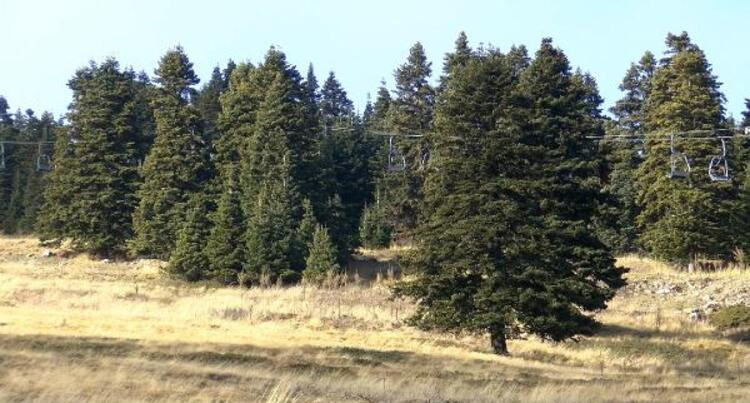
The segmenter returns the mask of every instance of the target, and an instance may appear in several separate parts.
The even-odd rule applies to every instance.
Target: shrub
[[[720,309],[714,313],[709,318],[709,323],[713,326],[720,330],[734,329],[744,327],[750,327],[750,307],[743,305],[734,305],[732,306],[728,306]]]
[[[337,272],[339,267],[336,261],[336,251],[331,241],[326,228],[322,226],[317,225],[312,240],[308,247],[309,253],[306,262],[306,266],[303,274],[305,280],[314,283],[321,283],[328,276]]]
[[[362,219],[360,225],[360,239],[364,247],[373,249],[380,248],[384,248],[390,246],[393,229],[388,221],[385,211],[379,204],[372,206],[366,206],[363,212]]]

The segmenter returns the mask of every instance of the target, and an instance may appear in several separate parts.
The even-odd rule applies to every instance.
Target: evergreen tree
[[[291,214],[290,199],[288,192],[281,183],[270,182],[260,184],[260,190],[256,195],[249,212],[246,235],[246,273],[250,282],[256,284],[269,285],[280,281],[286,283],[299,281],[301,269],[293,267],[291,258],[294,254],[294,221]]]
[[[296,235],[296,239],[299,257],[299,261],[305,261],[309,253],[308,247],[313,240],[313,236],[318,222],[315,217],[312,205],[309,199],[303,199],[303,213]]]
[[[444,57],[443,74],[441,77],[439,91],[443,89],[450,78],[453,69],[465,66],[472,56],[472,50],[469,46],[468,39],[465,32],[461,31],[455,42],[455,50]]]
[[[341,265],[345,264],[349,254],[358,243],[358,231],[361,212],[371,195],[373,183],[370,166],[371,152],[363,133],[363,128],[355,118],[353,110],[353,104],[332,72],[323,86],[320,103],[322,117],[330,131],[321,141],[320,182],[328,199],[324,206],[318,210],[321,223],[326,226],[333,242],[340,254],[337,259]]]
[[[175,245],[175,236],[185,217],[184,206],[191,195],[200,191],[209,177],[208,149],[202,136],[200,116],[191,101],[194,96],[193,86],[199,82],[191,63],[181,47],[177,47],[163,56],[156,71],[156,81],[160,86],[153,103],[156,126],[155,141],[142,167],[143,183],[138,192],[139,203],[133,218],[135,237],[131,245],[132,251],[141,255],[167,259]]]
[[[664,141],[664,137],[674,133],[698,129],[713,129],[722,127],[724,120],[724,97],[703,53],[690,39],[685,32],[678,36],[670,34],[666,41],[668,49],[651,79],[650,92],[645,105],[646,156],[637,173],[638,201],[641,208],[638,223],[642,231],[640,241],[646,249],[656,257],[684,264],[701,255],[716,257],[728,257],[737,241],[733,229],[729,226],[732,201],[736,199],[736,186],[731,182],[711,182],[706,171],[696,167],[707,166],[711,157],[721,153],[719,140],[713,142],[684,140],[687,135],[677,136],[674,144],[676,151],[688,156],[694,169],[687,180],[672,179],[668,177],[671,161],[679,159],[678,155],[670,157],[670,141]]]
[[[30,137],[40,142],[36,149],[35,158],[27,162],[24,174],[25,179],[22,202],[23,214],[17,223],[17,232],[27,234],[34,232],[39,215],[43,200],[43,195],[46,183],[47,170],[52,169],[51,164],[52,148],[48,143],[54,141],[56,123],[51,113],[45,111],[39,119],[33,119],[32,124],[26,129],[31,131]]]
[[[212,214],[211,231],[206,244],[205,254],[209,263],[210,277],[218,280],[226,284],[233,284],[238,282],[238,276],[241,272],[245,254],[245,246],[244,239],[245,223],[242,211],[238,182],[234,175],[230,175],[228,183],[224,185],[222,194],[219,199],[216,211]]]
[[[12,126],[13,122],[12,118],[8,111],[10,107],[5,97],[0,94],[0,126],[7,127]]]
[[[38,148],[34,143],[40,140],[40,123],[33,110],[27,109],[23,114],[19,109],[12,120],[13,127],[6,127],[4,131],[7,139],[23,142],[30,144],[5,144],[5,155],[6,169],[4,169],[4,182],[3,231],[10,234],[27,232],[21,222],[25,216],[25,203],[29,197],[38,197],[38,193],[30,194],[26,191],[39,192],[39,177],[42,173],[36,170]],[[33,189],[27,189],[30,185]]]
[[[417,247],[403,266],[413,277],[397,285],[396,294],[414,297],[418,305],[412,321],[424,328],[452,331],[470,330],[488,333],[495,353],[507,354],[506,338],[523,331],[551,340],[564,340],[578,334],[591,334],[596,327],[595,319],[581,312],[601,309],[624,282],[609,251],[593,234],[589,224],[596,210],[598,195],[597,162],[585,136],[598,130],[590,93],[572,73],[563,53],[545,39],[533,62],[517,77],[513,60],[492,49],[479,51],[463,68],[455,70],[437,104],[432,163],[425,184],[424,220],[416,233]]]
[[[59,150],[55,155],[55,169],[49,179],[49,187],[45,195],[44,210],[39,226],[43,238],[70,238],[77,249],[103,256],[122,251],[126,240],[132,236],[132,216],[136,203],[135,193],[138,175],[136,141],[138,137],[135,124],[136,115],[134,85],[134,74],[130,71],[121,72],[117,61],[109,59],[100,65],[93,64],[78,71],[69,83],[74,95],[69,114],[70,127],[66,144],[58,143]]]
[[[77,132],[68,125],[57,129],[52,161],[55,168],[47,176],[47,185],[44,190],[42,209],[36,227],[41,240],[61,239],[67,237],[71,232],[68,228],[70,214],[74,210],[64,207],[72,205],[76,195],[71,189],[75,189],[77,177],[69,174],[76,169],[76,161],[74,157],[74,147],[76,140],[74,134]]]
[[[305,81],[303,83],[303,98],[307,104],[317,111],[320,101],[319,85],[316,77],[314,71],[313,65],[310,64],[307,72]]]
[[[234,69],[229,79],[229,86],[225,93],[220,97],[221,111],[218,118],[219,138],[214,140],[215,156],[215,164],[222,182],[226,182],[226,178],[231,172],[239,169],[240,156],[245,148],[248,140],[252,136],[256,110],[262,101],[266,83],[259,83],[254,65],[242,63]]]
[[[741,123],[742,128],[743,127],[750,127],[750,99],[745,99],[745,102],[746,110],[742,112],[743,119]]]
[[[385,80],[381,80],[381,84],[377,92],[377,96],[373,108],[372,116],[370,120],[370,126],[375,129],[383,130],[385,128],[387,116],[390,106],[392,100],[389,92],[386,86]]]
[[[156,91],[148,76],[145,72],[139,72],[135,77],[133,84],[134,88],[135,130],[137,137],[134,141],[137,152],[136,159],[139,165],[142,165],[154,141],[155,131],[155,124],[152,103]]]
[[[416,43],[411,49],[406,63],[400,66],[394,73],[396,87],[395,98],[390,102],[387,118],[387,129],[391,132],[403,135],[424,135],[431,129],[433,113],[435,91],[429,83],[431,72],[431,64],[427,59],[421,43]],[[380,189],[387,190],[386,197],[395,230],[400,236],[405,236],[416,227],[418,220],[423,176],[419,169],[430,147],[427,137],[416,140],[412,138],[398,137],[393,140],[396,147],[406,160],[408,169],[385,173]]]
[[[4,145],[0,151],[0,165],[4,169],[0,169],[0,226],[0,230],[5,231],[5,216],[12,190],[13,174],[11,171],[10,158],[11,154],[9,145]],[[0,95],[0,141],[7,140],[11,140],[15,138],[17,134],[13,124],[13,120],[11,116],[8,112],[9,106],[6,99]]]
[[[635,184],[635,174],[645,154],[641,142],[605,141],[601,143],[600,152],[606,156],[605,192],[612,197],[603,204],[598,227],[600,237],[617,253],[627,253],[637,249],[637,239],[639,234],[636,224],[636,219],[640,212],[637,200],[637,190]],[[650,83],[657,64],[654,54],[647,51],[637,64],[632,63],[619,87],[625,94],[610,110],[617,119],[615,123],[607,126],[607,134],[612,136],[625,135],[643,135],[645,102],[650,93]]]
[[[512,46],[507,55],[507,62],[510,66],[514,78],[518,79],[530,64],[530,59],[527,48],[523,45],[517,46]]]
[[[353,103],[348,97],[346,92],[336,78],[334,73],[330,72],[328,77],[325,82],[321,92],[320,108],[327,127],[333,128],[337,120],[350,119],[353,114]]]
[[[233,72],[237,67],[236,63],[232,60],[230,59],[227,64],[226,68],[222,71],[223,81],[224,86],[223,84],[222,92],[226,92],[229,88],[229,84],[230,78],[233,73]]]
[[[369,128],[371,125],[374,113],[374,108],[371,99],[370,93],[367,93],[366,100],[366,104],[362,114],[362,124],[365,128]]]
[[[210,206],[204,195],[198,193],[193,195],[191,199],[187,204],[187,210],[184,222],[182,222],[178,231],[176,243],[174,250],[170,257],[167,271],[188,281],[197,281],[206,277],[210,263],[205,248],[209,234],[210,222],[208,218]]]
[[[216,127],[221,108],[219,99],[224,90],[225,86],[224,79],[220,68],[217,66],[213,69],[211,78],[202,88],[195,103],[197,108],[200,113],[203,122],[204,136],[210,143],[216,136]]]
[[[360,239],[363,246],[370,249],[386,248],[390,246],[392,234],[392,229],[385,212],[380,203],[376,203],[365,207],[363,211],[360,226]]]
[[[644,122],[644,108],[646,100],[650,94],[651,80],[655,71],[657,64],[655,57],[651,52],[647,51],[640,60],[638,64],[632,63],[619,87],[625,94],[610,110],[616,118],[620,127],[632,134],[641,133]]]
[[[337,272],[339,268],[337,261],[337,253],[325,227],[317,224],[312,240],[308,245],[309,254],[306,260],[305,268],[303,275],[305,280],[314,283],[321,283],[328,276]]]
[[[16,234],[18,227],[18,222],[21,218],[23,213],[23,207],[22,200],[23,196],[22,191],[22,186],[21,171],[17,169],[14,171],[12,179],[10,183],[10,190],[4,212],[3,217],[3,231],[7,234]]]
[[[251,281],[273,281],[292,282],[299,279],[304,263],[296,252],[295,235],[302,213],[302,199],[316,200],[313,196],[320,197],[313,149],[315,134],[310,126],[311,122],[309,105],[301,101],[303,93],[299,73],[287,63],[283,53],[271,48],[264,62],[253,74],[252,79],[261,84],[263,98],[255,112],[252,134],[248,139],[240,161],[243,198],[246,202],[243,209],[249,221],[246,233],[247,251],[247,265]]]

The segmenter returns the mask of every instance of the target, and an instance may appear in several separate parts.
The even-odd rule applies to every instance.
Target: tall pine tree
[[[699,129],[713,130],[724,125],[724,96],[704,54],[684,32],[680,35],[668,35],[666,42],[668,49],[651,79],[650,90],[645,106],[646,156],[637,173],[638,199],[641,208],[638,223],[642,231],[640,241],[647,250],[656,257],[683,264],[693,261],[699,254],[714,257],[728,257],[735,242],[733,232],[729,225],[732,206],[737,190],[732,182],[711,182],[705,168],[712,157],[721,153],[721,141],[697,141],[686,139],[690,134],[677,135],[674,141],[675,152],[680,152],[689,158],[693,170],[685,180],[669,178],[671,162],[676,161],[678,168],[685,169],[681,156],[671,154],[669,135],[676,133]]]
[[[135,193],[138,180],[138,153],[136,142],[139,136],[136,125],[135,77],[132,71],[121,72],[117,61],[109,59],[99,65],[93,64],[78,71],[69,83],[74,95],[69,114],[70,127],[63,141],[59,141],[54,163],[56,168],[49,178],[49,186],[45,195],[44,212],[39,226],[44,238],[70,238],[78,249],[102,255],[123,251],[126,240],[132,236],[132,215],[137,203]]]
[[[192,103],[194,92],[192,86],[199,82],[191,63],[180,46],[163,55],[156,71],[156,81],[159,85],[158,93],[153,100],[154,113],[156,125],[155,141],[144,163],[142,171],[143,183],[138,192],[139,203],[133,218],[135,234],[131,247],[133,252],[140,255],[166,259],[174,248],[176,235],[185,217],[185,205],[192,194],[202,191],[210,173],[207,146],[202,133],[200,114]]]
[[[410,50],[406,63],[395,70],[394,75],[396,88],[395,97],[389,104],[387,118],[387,131],[400,135],[393,140],[395,145],[406,160],[407,169],[386,173],[380,187],[385,193],[396,231],[401,237],[408,236],[409,232],[415,228],[418,222],[420,204],[422,199],[421,190],[423,180],[422,163],[427,160],[426,154],[430,148],[428,137],[417,139],[405,137],[404,135],[425,135],[431,130],[433,114],[435,91],[429,82],[432,71],[431,64],[427,59],[424,49],[420,43],[416,43]]]
[[[618,286],[623,285],[622,270],[615,267],[611,253],[595,236],[589,227],[598,196],[597,161],[585,136],[598,130],[590,94],[573,74],[563,53],[545,39],[532,64],[518,77],[514,71],[514,61],[493,49],[478,52],[463,68],[454,70],[437,104],[433,158],[425,185],[425,220],[417,230],[418,246],[404,266],[414,276],[396,287],[397,294],[414,297],[419,303],[413,322],[427,329],[488,332],[495,353],[507,354],[506,338],[524,331],[551,340],[563,340],[578,334],[591,334],[597,323],[584,312],[604,308]]]
[[[635,182],[635,174],[645,154],[642,142],[607,140],[601,143],[600,152],[605,155],[607,162],[605,191],[612,197],[603,206],[599,221],[599,232],[602,239],[618,253],[632,252],[637,249],[637,239],[639,234],[636,224],[636,219],[640,212],[637,200],[637,192]],[[637,64],[632,63],[619,87],[625,94],[610,110],[617,120],[613,124],[607,124],[607,134],[613,136],[643,135],[645,102],[650,93],[651,81],[657,62],[653,54],[647,51]]]

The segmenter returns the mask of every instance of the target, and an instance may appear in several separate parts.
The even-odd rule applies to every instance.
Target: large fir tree
[[[585,135],[598,132],[596,114],[586,89],[572,73],[564,54],[545,39],[532,64],[517,77],[514,72],[514,61],[491,49],[473,56],[466,66],[455,70],[439,98],[435,122],[433,157],[425,185],[425,220],[417,230],[417,247],[404,266],[414,276],[396,287],[397,294],[412,296],[418,301],[417,311],[412,320],[423,327],[452,331],[470,330],[489,333],[494,352],[507,354],[506,338],[522,332],[537,334],[544,339],[563,340],[579,334],[590,334],[596,327],[595,319],[583,312],[604,308],[616,289],[623,284],[621,269],[616,268],[610,252],[593,234],[589,223],[597,208],[598,193],[597,160]]]
[[[195,193],[185,206],[186,211],[184,221],[180,223],[176,238],[176,244],[174,250],[171,254],[167,268],[168,272],[189,281],[197,281],[208,277],[210,270],[210,262],[205,247],[209,234],[210,222],[208,218],[210,206],[204,194]]]
[[[244,233],[245,223],[242,211],[238,181],[235,173],[227,178],[228,182],[223,186],[223,190],[218,201],[216,211],[212,214],[211,231],[206,244],[205,253],[209,263],[210,272],[209,276],[227,284],[237,283],[243,267],[245,252]]]
[[[424,49],[420,43],[416,43],[410,50],[406,62],[394,71],[395,87],[395,98],[389,103],[386,127],[388,131],[399,135],[393,141],[399,152],[406,160],[406,169],[386,173],[380,187],[385,193],[396,231],[403,237],[417,226],[419,214],[419,207],[422,199],[421,190],[423,179],[423,162],[427,161],[430,147],[428,137],[416,138],[405,136],[424,135],[431,131],[433,114],[435,91],[429,82],[432,71],[431,64],[427,59]]]
[[[174,247],[176,234],[185,218],[185,204],[191,195],[201,191],[210,173],[207,146],[202,133],[200,114],[192,103],[194,92],[192,86],[199,82],[191,63],[181,47],[177,47],[163,56],[156,71],[156,82],[160,85],[153,101],[156,126],[155,141],[142,168],[143,183],[138,192],[139,204],[134,215],[135,236],[131,245],[133,252],[141,255],[167,259]]]
[[[643,135],[645,102],[650,93],[650,84],[657,62],[653,54],[647,51],[637,64],[632,62],[619,87],[625,94],[610,110],[617,120],[613,124],[607,124],[606,132],[612,138],[601,142],[600,152],[606,156],[607,164],[604,190],[612,197],[607,203],[603,204],[598,227],[601,238],[618,253],[626,253],[636,250],[638,234],[636,219],[640,211],[637,201],[637,192],[635,182],[635,173],[645,155],[644,142],[621,139],[615,136],[636,135]]]
[[[728,257],[735,242],[733,231],[729,225],[732,206],[737,190],[733,182],[713,182],[709,179],[706,168],[711,157],[722,153],[720,141],[689,140],[694,135],[678,133],[700,129],[713,130],[724,125],[724,96],[704,54],[684,32],[680,35],[668,35],[666,42],[668,49],[651,79],[650,90],[645,106],[646,156],[637,173],[637,181],[641,211],[637,221],[642,231],[640,240],[644,247],[656,257],[683,264],[690,262],[700,255],[715,257]],[[685,180],[670,178],[671,162],[676,162],[679,169],[686,169],[680,156],[671,154],[669,136],[676,133],[674,145],[676,153],[682,153],[688,158],[693,169]],[[707,137],[704,132],[696,137]]]
[[[339,253],[337,258],[340,265],[345,265],[349,254],[358,243],[358,231],[362,210],[371,197],[373,183],[370,166],[371,148],[365,138],[363,128],[354,114],[352,102],[333,73],[330,73],[321,92],[321,115],[325,125],[329,130],[321,140],[320,178],[327,200],[323,207],[317,214],[322,224],[328,228],[331,239]]]
[[[745,99],[745,102],[746,110],[742,112],[743,119],[741,123],[742,128],[743,127],[750,127],[750,99]]]
[[[121,72],[117,61],[109,59],[99,65],[93,64],[78,71],[69,83],[74,95],[69,114],[70,127],[64,141],[58,142],[59,149],[54,160],[55,169],[49,179],[49,186],[45,196],[44,213],[39,225],[43,238],[70,238],[78,249],[103,255],[122,251],[126,240],[132,236],[132,215],[137,202],[135,197],[138,175],[138,153],[136,142],[139,135],[136,125],[134,74],[130,71]]]

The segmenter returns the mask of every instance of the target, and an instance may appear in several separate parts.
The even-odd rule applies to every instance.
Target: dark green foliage
[[[314,283],[321,283],[327,277],[334,274],[338,271],[339,267],[337,263],[337,253],[325,227],[317,225],[312,240],[308,245],[309,254],[306,260],[305,268],[303,274],[305,280]]]
[[[645,106],[645,128],[649,134],[646,141],[646,157],[636,174],[638,190],[638,201],[642,209],[637,221],[641,230],[640,243],[655,257],[683,264],[693,260],[698,254],[713,257],[729,257],[736,242],[734,231],[729,225],[732,207],[732,200],[736,199],[736,186],[731,182],[711,182],[705,169],[711,157],[720,153],[720,142],[692,141],[675,140],[675,149],[688,156],[694,169],[687,180],[670,179],[667,175],[670,169],[670,143],[655,137],[682,131],[723,127],[724,119],[724,97],[703,53],[684,33],[678,36],[670,34],[667,38],[668,51],[651,78],[650,91]]]
[[[392,228],[388,220],[386,213],[380,203],[374,203],[364,208],[360,225],[360,237],[361,243],[364,247],[373,249],[386,248],[390,246],[392,234]]]
[[[640,213],[640,208],[637,202],[637,189],[635,185],[635,174],[645,154],[642,142],[605,141],[600,144],[599,152],[605,156],[606,160],[604,192],[611,197],[603,204],[599,215],[597,229],[602,240],[611,247],[616,254],[636,251],[639,234],[635,220]],[[607,135],[643,135],[645,101],[650,94],[651,80],[657,65],[654,55],[647,51],[637,64],[631,64],[619,88],[626,94],[609,110],[616,116],[616,122],[607,125]]]
[[[171,254],[167,268],[167,272],[189,281],[197,281],[206,277],[209,271],[210,263],[205,248],[209,234],[210,222],[208,218],[210,206],[204,195],[195,194],[186,206],[185,218],[178,231],[176,244],[174,250]]]
[[[417,247],[403,265],[413,278],[397,285],[396,294],[411,296],[419,302],[412,322],[428,329],[489,332],[494,351],[506,354],[505,338],[522,331],[536,334],[545,339],[562,340],[581,334],[592,334],[598,323],[583,311],[601,310],[624,282],[621,269],[615,267],[610,251],[597,239],[589,225],[597,209],[599,196],[599,164],[591,144],[583,136],[600,131],[596,99],[585,76],[572,74],[565,55],[545,39],[533,62],[517,77],[517,62],[493,49],[478,52],[463,68],[454,69],[437,103],[432,163],[425,182],[424,221],[417,230]]]
[[[5,97],[0,94],[0,126],[5,127],[12,126],[13,123],[12,118],[8,111],[10,107]]]
[[[3,216],[3,231],[8,234],[15,234],[18,229],[18,223],[23,216],[22,191],[22,187],[21,170],[15,170],[10,183],[10,190],[6,199],[6,204]]]
[[[472,56],[472,51],[469,46],[468,39],[465,32],[461,31],[455,42],[455,47],[453,52],[449,53],[444,57],[443,74],[441,77],[441,82],[438,91],[441,91],[445,86],[451,75],[451,73],[454,69],[464,67],[471,58]]]
[[[349,120],[353,114],[353,102],[349,100],[346,92],[336,78],[334,73],[330,72],[321,91],[320,107],[321,113],[325,121],[326,127],[333,127],[337,120]]]
[[[638,64],[632,63],[619,87],[625,94],[610,110],[616,118],[619,126],[632,134],[641,133],[644,121],[644,108],[646,100],[650,96],[651,80],[657,67],[657,63],[653,54],[647,51],[640,60]]]
[[[315,230],[319,224],[315,217],[312,204],[309,199],[305,199],[302,204],[303,210],[303,214],[296,233],[297,253],[299,256],[298,261],[303,262],[306,260],[309,253],[308,248],[312,241]]]
[[[373,180],[369,161],[373,152],[365,137],[363,128],[354,115],[352,103],[332,72],[323,86],[320,104],[322,118],[329,131],[321,141],[320,175],[326,201],[318,210],[320,221],[329,231],[332,241],[339,252],[338,261],[342,266],[346,264],[349,254],[358,243],[358,228],[362,209],[371,197]]]
[[[140,72],[135,77],[133,82],[135,95],[134,96],[135,121],[134,125],[137,138],[134,140],[137,152],[137,160],[139,165],[142,165],[154,141],[155,133],[155,124],[152,103],[153,99],[157,94],[156,89],[145,72]]]
[[[143,183],[138,192],[139,204],[133,218],[135,234],[131,247],[134,253],[149,257],[168,258],[175,244],[175,236],[185,217],[184,206],[189,197],[194,193],[201,191],[211,172],[208,157],[208,147],[202,135],[200,114],[190,101],[193,96],[192,86],[199,81],[192,69],[192,64],[180,46],[163,56],[157,69],[158,94],[153,100],[156,129],[155,141],[142,167]]]
[[[203,87],[200,91],[195,104],[202,118],[205,138],[210,142],[216,137],[216,127],[218,118],[221,111],[220,96],[226,87],[222,73],[217,65],[213,70],[211,78]]]
[[[27,144],[12,144],[6,143],[4,147],[4,156],[5,167],[0,172],[0,222],[3,232],[11,234],[15,233],[26,234],[33,232],[39,213],[44,191],[46,171],[37,170],[41,152],[43,163],[48,163],[52,153],[52,144],[39,144],[35,142],[53,141],[57,124],[50,113],[43,113],[41,118],[36,117],[33,111],[29,109],[23,114],[18,112],[14,119],[9,116],[5,110],[0,111],[0,140],[23,142]],[[3,107],[3,99],[0,103],[0,109],[7,108],[7,102]]]
[[[720,330],[725,330],[746,327],[750,327],[750,307],[743,305],[734,305],[721,308],[709,316],[709,322],[710,324]]]
[[[435,91],[429,83],[431,72],[431,64],[427,59],[421,43],[416,43],[410,50],[408,60],[394,72],[396,89],[395,98],[390,101],[386,118],[387,131],[399,134],[418,135],[428,133],[432,127]],[[393,142],[406,159],[409,169],[385,173],[380,188],[385,191],[384,200],[388,205],[395,232],[402,237],[406,236],[417,226],[422,195],[421,191],[424,176],[420,166],[429,147],[429,138],[413,139],[398,137]]]
[[[386,83],[383,79],[377,92],[377,96],[374,104],[373,105],[371,117],[368,120],[369,127],[381,130],[385,129],[388,111],[392,100],[389,92],[386,87]]]
[[[248,217],[246,236],[246,266],[245,271],[249,282],[253,284],[269,285],[279,281],[286,282],[298,279],[302,268],[294,268],[292,260],[295,239],[294,222],[291,212],[289,192],[279,183],[272,182],[259,185],[261,190],[256,194],[248,211]]]
[[[226,284],[237,284],[243,266],[245,254],[245,244],[244,240],[245,224],[241,206],[239,187],[235,175],[230,175],[228,182],[223,187],[223,191],[219,198],[217,208],[211,217],[211,231],[206,244],[205,254],[209,263],[210,272],[208,276]]]
[[[272,48],[267,55],[265,62],[250,74],[250,80],[257,82],[257,90],[251,91],[257,102],[253,118],[252,126],[241,125],[251,131],[246,139],[241,158],[241,183],[246,201],[253,203],[266,183],[282,185],[293,199],[288,201],[295,210],[291,215],[296,218],[301,201],[300,194],[306,196],[313,192],[314,170],[309,129],[305,125],[304,104],[299,102],[301,94],[300,78],[298,72],[287,64],[284,54]]]
[[[136,125],[136,90],[132,71],[120,72],[118,63],[111,58],[100,65],[92,64],[86,68],[79,70],[69,84],[74,93],[74,99],[69,116],[70,128],[66,135],[67,144],[58,141],[58,147],[63,148],[55,153],[55,169],[49,178],[49,186],[45,195],[45,213],[39,225],[43,238],[69,238],[78,249],[97,254],[104,255],[122,251],[126,240],[132,236],[132,216],[136,203],[135,193],[138,180],[138,151],[136,143],[139,138]]]
[[[220,177],[225,178],[231,171],[239,169],[240,156],[253,132],[253,126],[257,109],[262,101],[265,89],[266,83],[259,82],[257,73],[253,65],[242,63],[234,69],[229,79],[227,91],[220,97],[221,111],[217,123],[220,136],[214,140],[215,157],[214,162]]]
[[[746,110],[742,112],[743,119],[741,123],[742,128],[743,127],[750,127],[750,99],[745,99]]]

